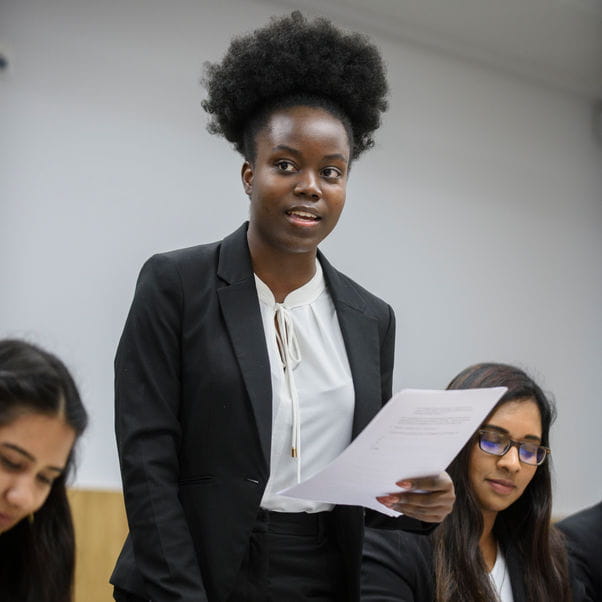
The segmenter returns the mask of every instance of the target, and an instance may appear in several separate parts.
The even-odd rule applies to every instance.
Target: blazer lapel
[[[523,576],[524,570],[519,558],[515,547],[508,541],[504,541],[503,552],[511,585],[514,602],[528,602],[525,588],[525,584]]]
[[[272,397],[270,367],[260,310],[246,238],[247,223],[222,241],[217,273],[218,277],[224,281],[224,286],[216,290],[224,319],[249,396],[255,417],[263,454],[268,466],[270,458],[272,413]],[[353,427],[353,438],[357,435],[380,409],[382,402],[380,374],[380,347],[377,320],[367,314],[365,301],[339,272],[333,268],[323,255],[318,251],[326,282],[335,306],[349,361],[355,393],[355,405]]]
[[[249,396],[255,417],[261,446],[268,467],[270,458],[272,415],[272,395],[269,359],[250,257],[246,240],[246,223],[222,241],[217,272],[218,277],[224,281],[224,286],[216,290],[224,319]]]
[[[376,319],[367,315],[365,302],[338,271],[334,269],[322,254],[318,251],[318,257],[322,266],[326,282],[334,302],[348,357],[355,391],[355,403],[353,427],[353,437],[357,436],[379,410],[382,404],[382,397],[380,375],[380,344]]]

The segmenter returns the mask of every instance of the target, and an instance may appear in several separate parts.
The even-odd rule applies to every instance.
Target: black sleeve
[[[179,451],[181,440],[181,426],[179,422],[180,384],[181,323],[184,301],[180,276],[172,259],[158,254],[145,263],[138,280],[134,298],[119,345],[115,361],[115,385],[116,395],[115,416],[117,441],[128,521],[137,567],[144,579],[148,597],[161,602],[203,602],[207,600],[190,532],[178,497]]]

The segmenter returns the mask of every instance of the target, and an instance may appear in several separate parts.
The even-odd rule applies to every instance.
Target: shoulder
[[[390,305],[385,301],[369,291],[351,278],[342,272],[333,267],[323,254],[319,252],[318,257],[323,269],[325,278],[330,291],[333,296],[339,302],[356,308],[378,319],[386,318],[388,321],[393,315],[393,311]]]
[[[388,303],[368,290],[346,275],[336,270],[341,282],[347,287],[353,290],[366,304],[368,306],[378,311],[387,312],[390,308]]]
[[[211,271],[215,272],[216,258],[219,242],[154,254],[145,261],[139,273],[136,284],[135,302],[144,303],[156,302],[160,299],[181,299],[194,291],[204,289],[215,278],[209,278]]]
[[[218,276],[226,282],[234,282],[247,279],[252,276],[252,270],[246,235],[248,222],[245,222],[237,229],[219,241],[188,247],[154,255],[146,263],[143,270],[177,273],[180,277],[184,285],[191,284],[196,288],[214,281],[210,276]]]
[[[227,280],[229,276],[240,276],[241,272],[247,277],[250,270],[250,262],[246,240],[246,221],[242,226],[221,240],[155,254],[146,261],[141,270],[139,282],[145,280],[165,282],[167,286],[173,286],[177,283],[184,289],[190,287],[195,290],[212,286],[221,266],[225,267],[224,272]]]
[[[589,564],[598,566],[598,571],[602,565],[602,556],[599,552],[602,535],[602,502],[594,506],[578,512],[555,524],[555,527],[562,532],[565,537],[567,549],[573,558],[580,559]]]
[[[571,539],[581,537],[588,540],[594,538],[602,536],[602,501],[592,507],[582,510],[556,523],[556,526]]]
[[[170,270],[185,271],[208,265],[214,265],[219,253],[219,249],[222,241],[215,242],[188,247],[154,254],[144,263],[143,270],[151,270],[155,271]]]

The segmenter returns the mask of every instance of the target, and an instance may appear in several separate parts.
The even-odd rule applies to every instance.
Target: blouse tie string
[[[297,483],[301,482],[301,443],[299,401],[294,379],[293,371],[299,364],[301,360],[301,355],[298,340],[295,331],[291,313],[283,304],[275,303],[276,337],[285,376],[287,386],[292,402],[291,456],[297,460]]]

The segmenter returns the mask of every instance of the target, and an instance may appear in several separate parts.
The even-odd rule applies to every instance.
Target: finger
[[[455,500],[455,496],[450,494],[441,494],[437,493],[429,494],[418,494],[406,493],[393,496],[397,499],[392,500],[392,503],[402,504],[408,508],[421,508],[428,511],[434,509],[451,509]]]
[[[451,490],[439,492],[424,493],[410,492],[400,492],[382,496],[384,504],[394,510],[415,518],[428,522],[439,522],[445,518],[452,510],[455,499],[455,494],[452,486]]]
[[[455,493],[452,479],[444,472],[438,475],[409,480],[399,481],[397,485],[405,488],[412,487],[412,491],[407,490],[394,492],[378,497],[377,500],[389,508],[425,522],[440,522],[452,511],[455,498]],[[427,487],[436,489],[426,490]]]
[[[444,520],[446,515],[442,513],[428,513],[421,511],[405,510],[401,507],[395,507],[392,509],[409,518],[428,523],[439,523]]]
[[[428,509],[424,507],[414,506],[402,503],[395,503],[390,507],[394,510],[412,518],[426,522],[441,522],[449,512],[442,508],[436,508]]]
[[[451,511],[456,498],[453,486],[448,489],[429,493],[407,492],[401,492],[397,494],[397,503],[404,503],[410,505],[428,508],[433,508],[438,507],[447,508]]]
[[[395,498],[393,502],[398,503],[406,504],[410,506],[425,507],[430,507],[445,504],[446,495],[440,492],[426,492],[422,493],[410,491],[406,492],[402,492],[391,494],[391,497]]]
[[[402,498],[392,503],[390,507],[397,511],[416,518],[429,522],[440,522],[452,511],[454,502],[454,497],[444,496],[434,496],[428,499],[423,496],[409,500]]]
[[[391,495],[381,496],[376,498],[379,502],[391,509],[424,520],[436,520],[447,515],[453,506],[453,500],[434,496],[427,500],[425,494],[417,494],[409,499],[405,498],[406,494],[402,495],[393,494]]]
[[[448,491],[424,492],[405,491],[403,492],[395,492],[382,496],[376,498],[384,504],[404,504],[410,507],[415,507],[419,508],[423,507],[427,509],[441,507],[451,507],[455,499],[455,495],[453,489]]]
[[[395,483],[396,485],[405,489],[409,489],[425,491],[440,491],[449,489],[451,485],[451,480],[447,473],[440,473],[440,474],[401,480]]]

